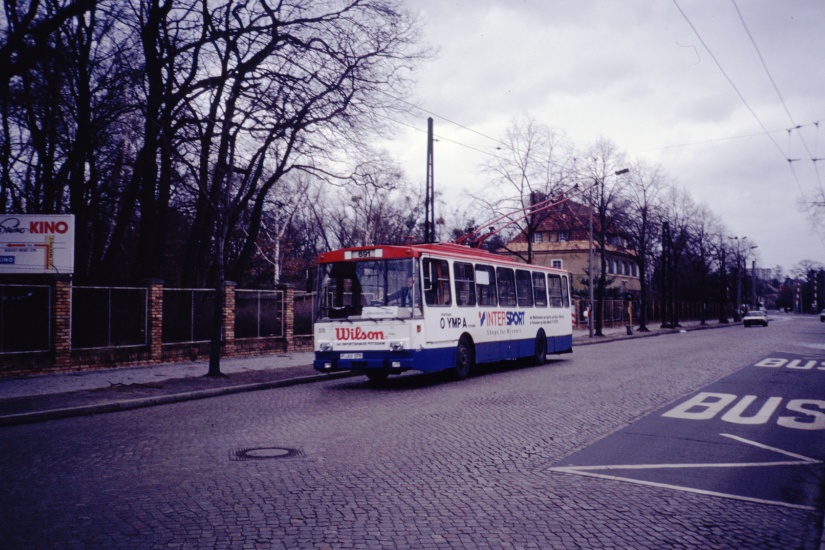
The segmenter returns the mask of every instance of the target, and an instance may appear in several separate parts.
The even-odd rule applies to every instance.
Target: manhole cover
[[[233,452],[231,456],[233,460],[254,460],[273,459],[288,458],[302,456],[302,452],[297,449],[278,447],[261,447],[257,448],[239,449]]]

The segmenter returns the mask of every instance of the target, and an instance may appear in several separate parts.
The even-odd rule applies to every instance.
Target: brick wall
[[[88,350],[72,350],[71,333],[72,305],[72,282],[70,276],[57,276],[52,279],[52,352],[47,352],[0,355],[0,377],[62,371],[90,370],[103,367],[129,366],[165,362],[180,362],[209,359],[209,342],[163,344],[163,299],[164,283],[160,280],[150,280],[145,282],[148,289],[147,328],[147,345],[135,348],[112,348]],[[223,310],[223,328],[222,357],[238,357],[297,351],[312,351],[312,337],[295,337],[293,329],[295,289],[287,285],[279,288],[284,294],[284,335],[279,337],[248,338],[237,340],[235,336],[235,283],[229,281],[225,287],[225,298]]]

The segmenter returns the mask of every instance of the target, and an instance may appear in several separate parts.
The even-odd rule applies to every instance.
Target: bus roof
[[[362,260],[416,258],[429,254],[457,259],[471,260],[523,267],[529,265],[508,257],[481,249],[452,243],[435,243],[431,244],[399,245],[367,246],[346,248],[323,253],[318,256],[318,264],[346,261],[357,261]],[[530,268],[539,268],[550,271],[562,272],[565,270],[532,264]]]

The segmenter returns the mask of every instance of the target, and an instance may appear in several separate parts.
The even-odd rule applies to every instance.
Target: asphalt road
[[[819,550],[825,503],[825,446],[820,414],[825,415],[825,324],[809,318],[780,317],[766,329],[736,327],[587,346],[540,367],[504,365],[486,369],[462,383],[445,383],[441,377],[409,374],[376,386],[356,377],[109,414],[0,428],[0,547],[5,548],[202,548],[800,548]]]

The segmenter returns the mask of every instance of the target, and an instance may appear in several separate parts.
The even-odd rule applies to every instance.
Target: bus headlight
[[[403,342],[397,341],[390,343],[390,349],[393,351],[400,351],[404,349],[404,347]]]
[[[333,348],[331,343],[327,342],[322,342],[319,347],[321,352],[328,352],[332,351]]]

